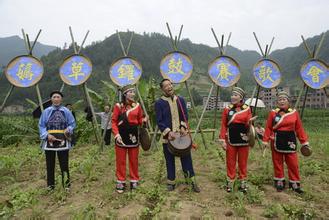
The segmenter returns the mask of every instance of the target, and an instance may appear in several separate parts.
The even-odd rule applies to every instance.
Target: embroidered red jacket
[[[308,139],[307,135],[304,130],[300,117],[297,111],[294,109],[289,108],[287,112],[282,111],[281,112],[279,108],[276,109],[271,111],[269,114],[266,125],[265,133],[263,139],[264,142],[267,143],[271,140],[274,140],[274,132],[275,130],[282,131],[294,131],[297,137],[302,145],[308,145]],[[274,125],[275,117],[277,117],[278,112],[281,116],[281,117],[278,122]]]
[[[249,121],[252,116],[251,112],[250,107],[244,104],[244,105],[236,107],[235,110],[236,111],[232,116],[230,120],[228,118],[230,117],[228,117],[231,111],[231,110],[235,107],[231,104],[224,109],[222,114],[221,131],[220,129],[219,139],[224,140],[227,138],[227,134],[228,126],[232,123],[234,123],[245,124],[246,127],[250,126],[249,125]]]
[[[139,103],[133,103],[131,107],[131,105],[125,105],[121,103],[117,103],[114,107],[112,117],[112,131],[115,136],[114,138],[118,137],[119,135],[119,115],[122,113],[126,112],[129,124],[134,125],[142,125],[143,115],[143,111]]]

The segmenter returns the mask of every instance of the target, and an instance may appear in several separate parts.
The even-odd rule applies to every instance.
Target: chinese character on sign
[[[123,64],[119,67],[118,71],[119,73],[118,78],[127,78],[129,80],[133,80],[134,78],[134,65],[130,64]]]
[[[32,71],[31,73],[32,64],[30,63],[26,63],[28,64],[21,64],[19,65],[19,69],[17,75],[18,76],[20,80],[29,79],[27,80],[32,80],[33,75],[34,75]]]
[[[320,81],[319,76],[320,73],[323,73],[323,71],[319,68],[315,66],[312,66],[307,74],[307,75],[311,75],[312,77],[312,82],[317,83]]]
[[[182,63],[183,65],[181,58],[177,59],[179,60],[177,61],[173,58],[171,58],[168,65],[169,69],[168,74],[177,73],[184,75],[184,72],[182,70]]]
[[[228,67],[230,65],[223,63],[221,63],[217,65],[217,68],[219,71],[217,78],[217,79],[221,78],[222,79],[229,80],[228,77],[233,75],[234,74],[230,73]]]
[[[271,75],[272,71],[270,67],[262,66],[261,65],[259,73],[259,77],[262,81],[263,82],[267,80],[271,80],[269,81],[273,82],[275,81],[271,78]]]
[[[76,63],[78,62],[73,62],[72,65],[72,74],[68,75],[68,77],[74,77],[76,81],[78,78],[78,76],[82,76],[86,75],[82,72],[81,72],[83,64],[82,62]]]

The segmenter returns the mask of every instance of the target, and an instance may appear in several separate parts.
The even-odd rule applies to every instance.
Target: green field
[[[46,184],[45,156],[39,148],[37,128],[37,122],[27,116],[8,116],[1,115],[0,122],[0,219],[143,219],[263,219],[267,218],[282,219],[329,219],[329,159],[329,112],[322,110],[306,110],[303,121],[313,149],[313,156],[306,158],[299,154],[299,159],[302,182],[305,194],[300,196],[288,190],[278,194],[272,185],[272,162],[269,150],[262,157],[262,150],[257,144],[251,151],[248,166],[249,193],[245,195],[239,192],[227,194],[224,189],[226,175],[224,158],[225,154],[212,139],[212,134],[206,134],[208,149],[203,148],[200,134],[197,138],[198,148],[192,155],[198,183],[202,191],[198,194],[191,192],[184,182],[179,160],[175,161],[179,184],[175,191],[170,193],[166,191],[166,177],[164,159],[160,145],[148,152],[140,151],[140,168],[141,184],[139,190],[118,195],[115,191],[115,158],[113,144],[99,153],[99,146],[95,145],[91,125],[85,122],[82,114],[79,115],[79,120],[76,132],[79,137],[78,143],[70,153],[70,172],[72,183],[71,191],[67,194],[60,185],[60,174],[58,164],[56,172],[58,183],[54,192],[47,192]],[[213,113],[207,112],[202,128],[212,128],[214,120]],[[266,112],[259,112],[259,121],[264,122]],[[196,120],[192,118],[191,123],[192,129],[196,124]],[[218,113],[217,126],[218,131],[220,117]],[[191,118],[194,113],[190,112]]]

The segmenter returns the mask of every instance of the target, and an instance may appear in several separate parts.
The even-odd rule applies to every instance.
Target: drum
[[[250,147],[254,147],[255,143],[256,136],[256,132],[254,126],[252,125],[250,125],[248,133],[248,142]]]
[[[141,146],[144,151],[148,151],[150,149],[151,145],[151,141],[148,131],[145,127],[140,127],[139,130],[139,138]]]
[[[181,157],[185,156],[189,154],[192,146],[192,140],[189,134],[183,136],[178,132],[176,132],[174,136],[175,136],[175,139],[173,140],[169,140],[168,143],[168,148],[169,152],[173,154],[175,156]]]
[[[312,151],[310,147],[308,146],[302,146],[300,150],[302,154],[302,155],[307,157],[311,155],[312,153]]]

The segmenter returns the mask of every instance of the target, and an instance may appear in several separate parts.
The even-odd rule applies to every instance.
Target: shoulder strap
[[[187,127],[188,133],[190,137],[191,139],[192,137],[191,136],[190,129],[189,125],[187,121],[186,116],[183,109],[181,102],[179,98],[179,96],[177,96],[177,100],[181,111],[183,116],[184,121]]]

